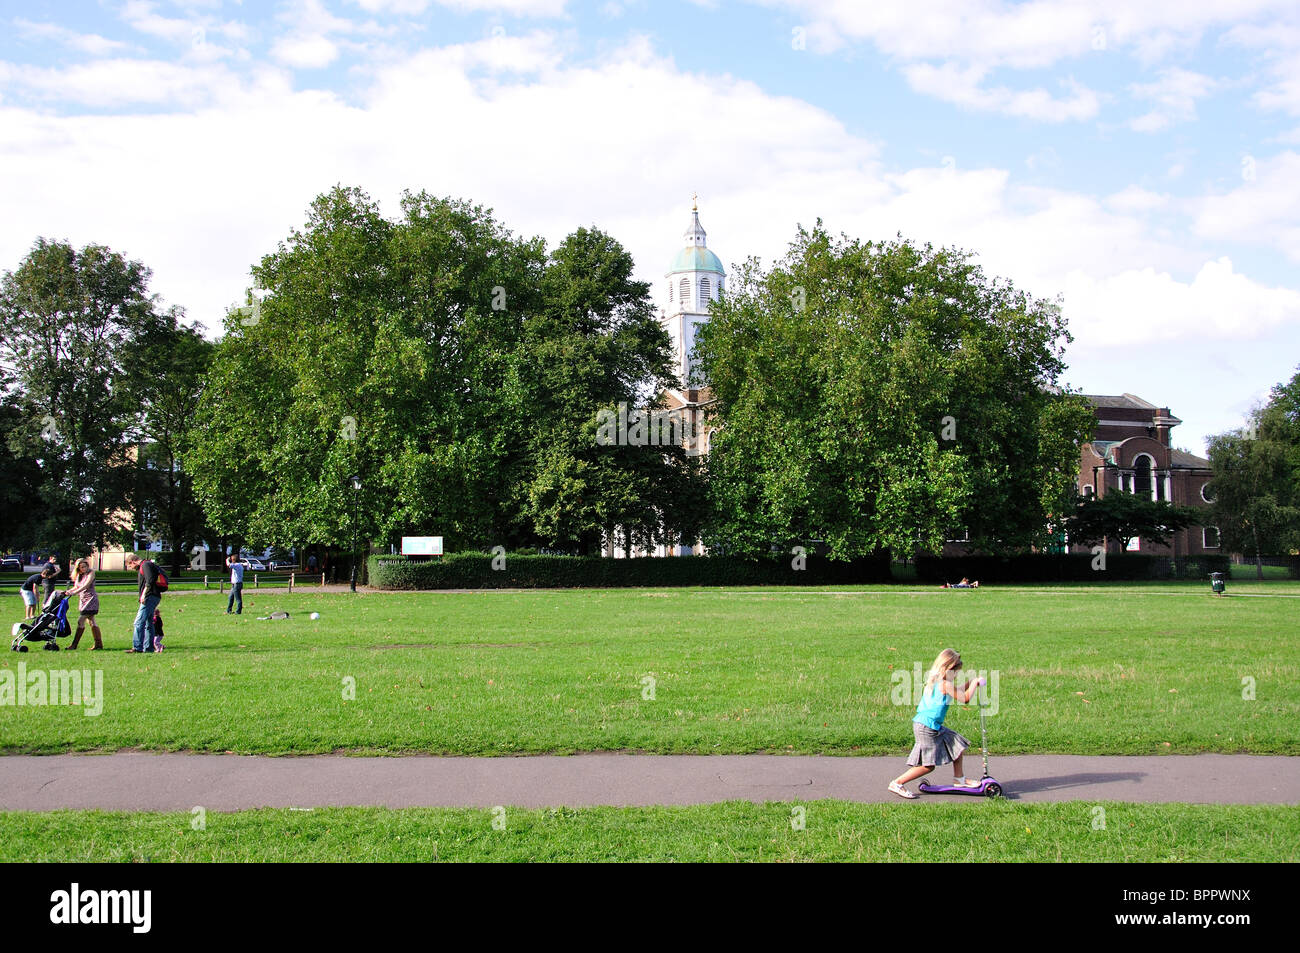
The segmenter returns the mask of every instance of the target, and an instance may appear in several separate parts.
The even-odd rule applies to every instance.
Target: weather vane
[[[697,200],[698,196],[696,192],[692,192],[693,211],[698,211],[697,204]]]

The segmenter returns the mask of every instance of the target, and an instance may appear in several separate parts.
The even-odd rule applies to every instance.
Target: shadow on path
[[[1003,783],[1005,795],[1008,799],[1014,799],[1020,794],[1055,790],[1092,785],[1122,782],[1138,783],[1147,775],[1143,772],[1090,772],[1039,778],[1019,779]]]

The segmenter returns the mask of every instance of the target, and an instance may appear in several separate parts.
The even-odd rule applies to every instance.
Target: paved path
[[[198,806],[223,811],[260,807],[372,806],[496,806],[676,805],[736,800],[754,801],[836,798],[865,802],[898,801],[884,788],[903,766],[902,758],[762,755],[664,756],[621,754],[515,757],[353,757],[338,755],[279,757],[159,753],[122,753],[107,755],[0,756],[0,810],[92,809],[177,812]],[[1025,801],[1097,801],[1300,804],[1300,757],[1204,754],[1193,756],[1006,756],[991,765],[1010,798]],[[924,797],[932,801],[975,800],[958,795]],[[941,783],[952,775],[949,768],[934,772]]]

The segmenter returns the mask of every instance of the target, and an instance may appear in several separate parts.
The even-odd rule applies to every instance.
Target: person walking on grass
[[[978,687],[984,684],[984,678],[970,680],[958,688],[955,683],[955,674],[963,665],[960,654],[947,647],[936,658],[929,671],[913,723],[915,743],[907,761],[910,769],[889,783],[888,789],[902,798],[913,799],[918,796],[904,785],[933,771],[936,766],[952,763],[954,773],[954,786],[977,787],[979,782],[964,777],[962,767],[963,753],[970,745],[969,739],[942,724],[953,699],[965,704],[969,702]]]
[[[72,571],[72,585],[65,591],[64,596],[77,595],[79,601],[77,626],[74,638],[69,648],[76,651],[88,623],[92,627],[93,645],[90,651],[103,649],[101,631],[95,619],[99,610],[99,600],[95,585],[96,574],[87,559],[82,558],[76,561]]]
[[[125,651],[129,653],[152,653],[155,635],[153,619],[154,614],[161,600],[161,593],[158,587],[159,568],[153,561],[142,559],[139,555],[132,553],[127,556],[125,561],[128,569],[135,570],[139,575],[139,607],[134,623],[132,648]]]
[[[230,582],[231,586],[226,614],[231,614],[232,607],[235,607],[235,614],[242,614],[242,590],[246,564],[234,553],[227,557],[226,563],[231,572]]]

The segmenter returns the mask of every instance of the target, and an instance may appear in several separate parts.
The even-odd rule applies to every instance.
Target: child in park
[[[159,610],[155,609],[152,619],[154,629],[153,648],[156,653],[163,651],[163,641],[164,633],[162,620]]]
[[[963,665],[960,654],[947,647],[936,658],[927,675],[924,691],[913,720],[915,744],[907,760],[910,769],[889,783],[888,789],[902,798],[913,799],[918,796],[904,785],[931,772],[936,766],[952,763],[954,773],[954,786],[977,787],[980,782],[964,777],[962,766],[963,753],[970,745],[969,739],[942,724],[953,699],[965,704],[986,681],[982,678],[970,680],[960,687],[955,685],[955,674]]]

